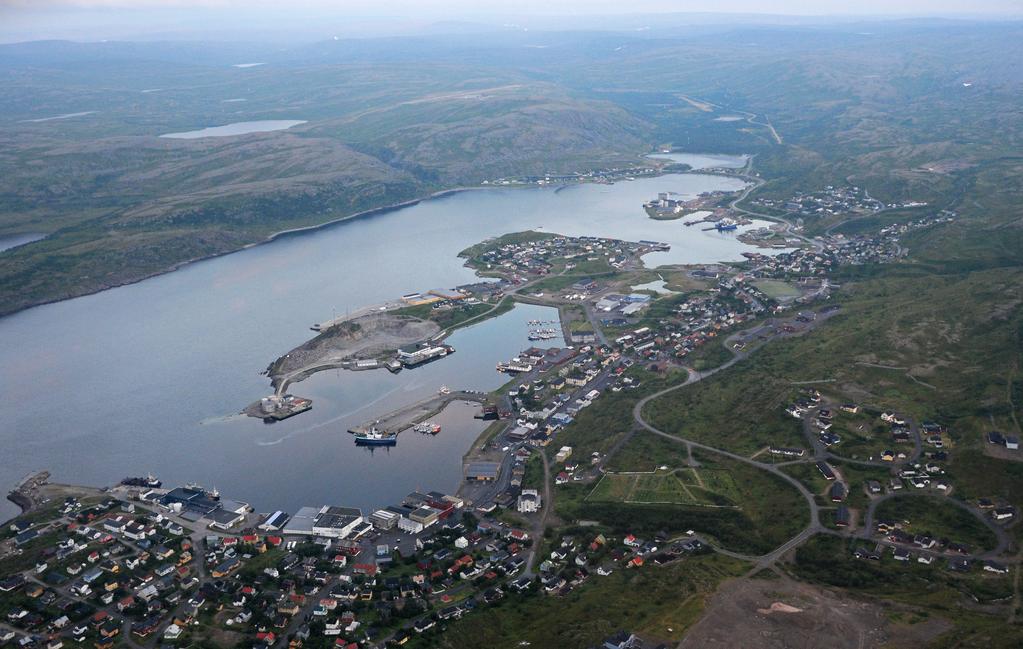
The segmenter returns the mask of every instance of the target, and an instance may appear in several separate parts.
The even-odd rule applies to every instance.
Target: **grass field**
[[[784,300],[798,297],[802,294],[797,288],[786,282],[780,280],[766,279],[753,281],[753,285],[769,297],[776,300]]]
[[[740,494],[728,472],[688,468],[670,470],[660,470],[650,473],[606,473],[586,498],[590,501],[597,501],[643,504],[671,504],[701,506],[735,506]]]
[[[929,566],[913,562],[900,562],[893,559],[890,552],[885,554],[880,562],[854,559],[852,552],[858,543],[828,536],[816,536],[797,549],[791,571],[798,579],[850,590],[871,598],[881,598],[907,605],[924,616],[935,615],[947,619],[954,624],[953,628],[930,647],[988,647],[1002,649],[1019,647],[1023,641],[1023,627],[1007,624],[1004,616],[983,613],[976,610],[975,603],[1001,603],[1013,597],[1012,575],[997,576],[975,571],[965,575],[954,574],[937,562]]]
[[[578,649],[599,645],[604,637],[623,629],[676,643],[702,613],[705,599],[722,580],[738,575],[746,568],[744,563],[719,555],[704,555],[662,567],[650,566],[640,570],[617,570],[609,577],[592,577],[589,583],[564,597],[526,597],[511,595],[496,606],[486,608],[470,617],[451,624],[442,635],[417,638],[409,647],[496,648],[530,646],[535,648]]]
[[[891,499],[880,504],[877,509],[876,516],[879,520],[884,519],[902,522],[904,530],[916,534],[927,534],[955,542],[967,544],[974,551],[992,550],[996,544],[995,534],[974,516],[949,502],[942,496],[928,497],[913,496]]]

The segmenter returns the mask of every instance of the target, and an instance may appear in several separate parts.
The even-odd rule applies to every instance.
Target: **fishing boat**
[[[155,488],[159,488],[162,486],[162,482],[151,473],[143,477],[130,477],[124,478],[121,482],[122,485],[129,486]]]
[[[372,428],[370,431],[363,433],[355,433],[355,440],[356,445],[365,446],[394,446],[397,442],[397,433],[389,433]]]
[[[737,229],[738,225],[735,221],[725,218],[718,222],[714,227],[719,231],[732,231]]]
[[[421,433],[435,435],[441,431],[441,426],[432,422],[422,422],[413,426],[413,431]]]

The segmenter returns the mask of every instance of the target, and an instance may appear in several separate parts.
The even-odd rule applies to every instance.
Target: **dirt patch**
[[[321,368],[352,360],[376,358],[399,347],[420,341],[439,333],[440,327],[434,322],[413,317],[390,314],[372,314],[344,322],[330,328],[276,360],[268,367],[268,373],[275,386],[284,379],[293,379],[312,368]]]
[[[751,647],[762,649],[816,648],[824,644],[833,649],[867,649],[885,646],[923,646],[952,626],[947,621],[929,618],[914,625],[892,625],[886,614],[888,608],[877,602],[865,602],[836,591],[827,590],[786,579],[763,580],[753,579],[738,579],[725,584],[708,600],[704,615],[683,639],[679,649]]]

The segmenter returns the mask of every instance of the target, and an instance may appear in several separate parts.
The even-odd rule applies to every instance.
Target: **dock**
[[[354,434],[363,434],[374,428],[388,432],[402,432],[434,416],[444,409],[448,404],[454,401],[465,401],[485,404],[488,400],[488,393],[472,391],[450,391],[400,408],[375,419],[351,428],[347,431]]]

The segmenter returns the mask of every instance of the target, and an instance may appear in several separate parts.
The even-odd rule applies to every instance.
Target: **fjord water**
[[[748,248],[729,235],[647,218],[640,204],[664,190],[691,195],[704,191],[740,189],[741,181],[720,176],[681,174],[603,185],[487,189],[457,193],[394,211],[278,238],[274,242],[199,263],[132,285],[36,308],[0,320],[2,388],[9,406],[0,425],[0,489],[7,490],[29,471],[48,468],[56,481],[100,485],[152,470],[170,485],[195,480],[265,510],[328,503],[373,507],[393,502],[414,488],[454,490],[461,476],[461,457],[480,428],[469,407],[456,404],[442,414],[444,430],[434,438],[404,432],[394,450],[371,453],[355,447],[345,428],[436,392],[441,387],[491,390],[505,381],[493,367],[527,347],[528,319],[555,319],[555,310],[522,305],[500,317],[460,331],[449,338],[456,354],[412,371],[324,372],[292,386],[292,392],[315,399],[312,411],[272,425],[232,414],[270,391],[267,379],[260,374],[273,359],[310,337],[309,325],[346,310],[381,302],[413,291],[455,286],[477,279],[455,256],[461,250],[490,236],[536,228],[567,234],[657,240],[672,244],[671,252],[648,254],[647,265],[735,260]],[[0,520],[15,512],[6,502]]]

